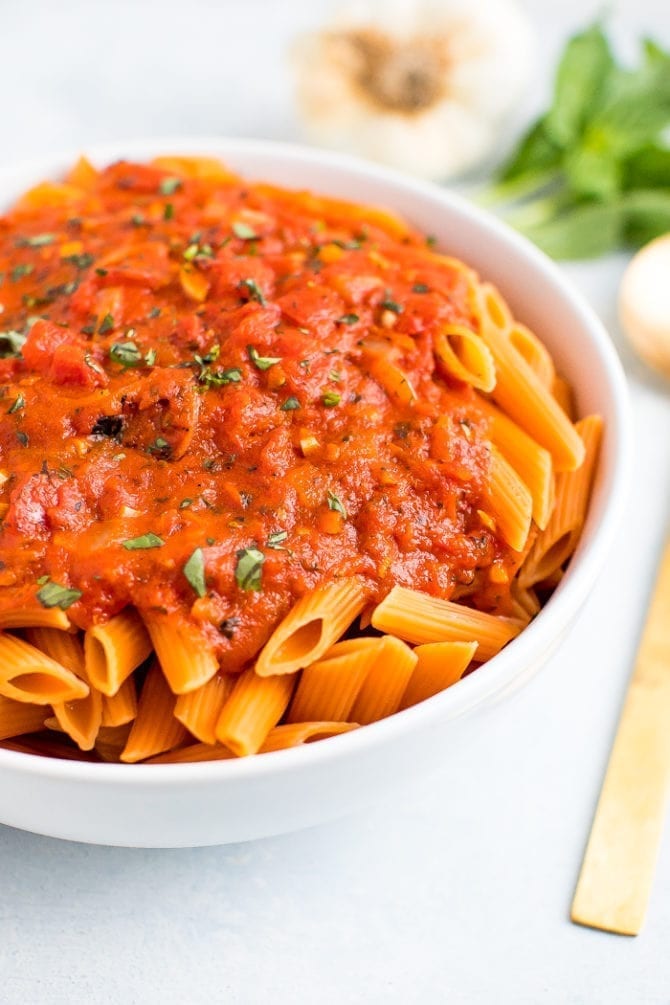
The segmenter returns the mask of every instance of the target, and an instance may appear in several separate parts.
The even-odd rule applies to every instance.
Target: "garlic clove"
[[[513,0],[389,0],[383,5],[367,0],[340,8],[339,18],[327,30],[302,38],[295,51],[298,102],[308,136],[318,144],[353,151],[429,179],[443,179],[462,173],[486,158],[496,146],[502,117],[508,112],[530,76],[533,45],[529,22]]]
[[[622,326],[629,340],[640,356],[650,366],[670,379],[670,234],[653,240],[635,255],[627,268],[621,283],[619,301],[619,314]]]

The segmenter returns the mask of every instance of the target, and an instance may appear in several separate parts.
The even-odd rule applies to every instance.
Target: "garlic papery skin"
[[[323,31],[302,38],[294,53],[298,105],[308,138],[315,144],[356,153],[427,179],[444,180],[464,173],[486,159],[497,147],[503,122],[528,82],[532,67],[533,37],[528,20],[512,0],[395,0],[389,3],[366,1],[341,7],[337,21]]]
[[[654,240],[639,251],[628,266],[621,283],[619,301],[619,315],[622,326],[629,340],[639,355],[650,366],[670,379],[670,233]]]

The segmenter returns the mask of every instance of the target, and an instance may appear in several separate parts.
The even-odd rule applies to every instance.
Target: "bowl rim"
[[[453,191],[347,154],[274,140],[199,136],[159,136],[90,144],[78,151],[60,151],[0,167],[0,191],[14,179],[54,177],[84,153],[94,162],[108,163],[125,157],[143,159],[161,155],[199,154],[223,158],[254,157],[326,168],[366,181],[380,181],[408,195],[429,199],[506,243],[522,266],[541,274],[569,305],[594,348],[612,407],[612,419],[607,431],[615,446],[609,479],[601,488],[605,497],[599,521],[584,548],[579,547],[562,582],[534,620],[498,654],[487,662],[485,670],[468,675],[456,685],[418,704],[379,721],[321,741],[252,757],[170,764],[117,764],[59,759],[0,748],[0,769],[76,783],[94,782],[105,785],[146,786],[148,782],[160,789],[178,783],[193,785],[272,776],[314,768],[325,762],[354,757],[364,748],[400,739],[415,729],[462,716],[485,699],[503,691],[528,666],[529,658],[547,648],[583,602],[603,563],[624,509],[632,462],[632,428],[628,387],[620,360],[603,323],[554,262],[528,240],[494,216]]]

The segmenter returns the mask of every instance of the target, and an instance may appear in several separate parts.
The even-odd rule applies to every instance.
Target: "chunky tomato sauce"
[[[242,181],[220,169],[189,178],[177,162],[160,166],[118,163],[99,173],[80,162],[65,185],[43,185],[30,192],[0,221],[0,514],[0,609],[58,602],[82,629],[133,604],[143,613],[166,612],[215,648],[227,670],[237,670],[254,656],[295,600],[311,588],[340,576],[361,575],[373,601],[398,584],[508,614],[509,589],[501,585],[520,559],[498,537],[486,515],[489,448],[473,390],[441,374],[433,350],[434,334],[448,322],[474,326],[464,270],[433,253],[425,238],[376,211]]]

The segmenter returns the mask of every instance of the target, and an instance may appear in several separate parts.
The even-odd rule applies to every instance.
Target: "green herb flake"
[[[208,366],[203,366],[198,376],[198,382],[207,387],[220,387],[241,382],[243,377],[242,370],[236,367],[224,369],[213,370]]]
[[[284,411],[288,411],[297,410],[301,408],[300,403],[295,396],[291,396],[280,406],[280,410]]]
[[[13,330],[0,332],[0,358],[16,357],[20,355],[20,351],[26,340],[26,335],[20,332]]]
[[[156,349],[152,348],[145,353],[144,360],[145,364],[149,367],[153,367],[156,363],[157,353]]]
[[[37,585],[42,586],[49,582],[50,580],[50,576],[48,575],[43,575],[38,578],[36,582],[37,582]]]
[[[25,407],[25,400],[22,394],[20,392],[10,407],[7,411],[7,414],[13,414],[17,412]]]
[[[392,299],[391,300],[387,292],[385,299],[381,301],[380,306],[383,310],[387,310],[397,314],[401,314],[404,310],[404,307]]]
[[[412,287],[412,292],[419,294],[425,294],[431,291],[430,290],[429,286],[423,283],[415,283]]]
[[[148,453],[152,454],[162,459],[167,459],[171,453],[171,449],[170,445],[166,439],[159,436],[146,448]]]
[[[198,597],[204,597],[206,594],[205,569],[204,555],[201,548],[196,548],[188,559],[183,568],[183,573],[186,579],[189,583]]]
[[[75,266],[79,270],[84,270],[90,267],[94,261],[94,256],[89,253],[82,253],[68,256],[63,260]],[[106,270],[95,269],[97,273],[107,275]]]
[[[111,331],[114,327],[114,320],[113,316],[108,312],[103,319],[98,330],[98,334],[103,335]]]
[[[160,194],[164,196],[172,196],[182,185],[182,180],[176,177],[169,177],[161,180],[159,187]]]
[[[247,352],[250,360],[256,368],[262,371],[265,371],[282,361],[281,357],[261,357],[255,347],[251,345],[247,345]]]
[[[73,588],[69,588],[52,581],[47,581],[37,593],[37,598],[42,606],[46,608],[52,608],[57,607],[64,611],[81,598],[83,592]]]
[[[127,540],[122,543],[123,548],[130,551],[135,550],[144,550],[161,547],[166,543],[158,536],[152,532],[148,532],[135,538]]]
[[[168,222],[174,218],[174,205],[171,203],[166,203],[163,213],[163,219]]]
[[[190,498],[183,498],[179,504],[179,508],[180,510],[188,508],[192,505],[194,499]]]
[[[249,295],[249,300],[254,300],[263,306],[266,306],[266,300],[261,289],[253,278],[246,278],[239,283],[239,287],[245,288]]]
[[[142,354],[134,341],[128,341],[123,343],[113,343],[109,351],[110,358],[115,362],[119,363],[125,368],[130,368],[140,365],[142,361]]]
[[[232,229],[236,237],[242,240],[257,240],[259,235],[247,224],[243,222],[237,222],[237,221],[232,224]]]
[[[19,238],[16,242],[17,247],[28,247],[37,248],[47,246],[53,244],[56,238],[54,234],[48,233],[45,233],[25,238]]]
[[[107,276],[108,272],[109,271],[105,269],[100,267],[96,267],[95,271],[98,276],[103,277]]]
[[[25,447],[29,445],[29,437],[25,432],[21,430],[17,430],[16,435],[16,439],[21,445],[21,446]]]
[[[335,407],[341,403],[341,396],[339,393],[331,391],[325,391],[321,397],[321,401],[324,406],[330,408]]]
[[[339,513],[345,519],[347,519],[347,512],[343,504],[337,495],[332,492],[333,491],[328,490],[327,495],[327,503],[329,509]]]
[[[336,323],[340,324],[353,325],[359,321],[359,316],[354,313],[349,313],[344,315],[337,319]]]
[[[161,309],[157,307],[153,307],[149,313],[148,318],[150,319],[154,319],[159,317],[161,313]]]
[[[29,263],[22,263],[15,266],[10,272],[10,281],[14,283],[31,274],[34,270],[34,266]]]
[[[434,235],[427,235],[425,239],[426,245],[430,248],[434,248],[437,244],[437,237]]]
[[[235,578],[238,586],[245,591],[260,591],[262,587],[261,583],[262,577],[262,567],[265,560],[265,555],[258,548],[252,547],[239,550],[236,555]]]
[[[284,530],[271,533],[267,539],[266,546],[274,550],[286,550],[282,548],[283,543],[288,539],[288,532]]]

